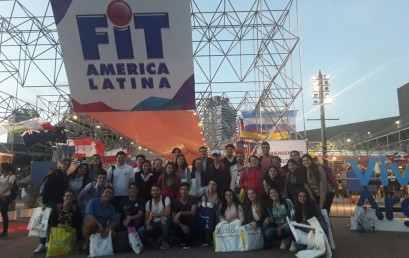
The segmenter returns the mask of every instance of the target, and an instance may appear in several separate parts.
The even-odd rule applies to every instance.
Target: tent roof
[[[130,111],[128,112],[88,112],[88,114],[114,130],[124,136],[150,149],[160,155],[171,160],[173,159],[171,152],[174,147],[179,147],[189,163],[198,156],[198,150],[200,146],[204,145],[203,137],[197,116],[193,112],[189,111]]]

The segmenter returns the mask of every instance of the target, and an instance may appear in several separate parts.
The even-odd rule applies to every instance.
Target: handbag
[[[242,203],[244,203],[245,198],[246,194],[246,192],[243,188],[240,190],[239,197],[239,201]],[[245,176],[244,185],[247,185],[248,176],[249,172],[249,168],[247,167]]]
[[[65,227],[52,227],[51,230],[46,257],[59,256],[74,254],[78,252],[77,243],[77,234],[75,229],[67,232]]]
[[[47,237],[48,221],[50,215],[52,210],[52,208],[47,207],[45,208],[39,207],[35,209],[33,214],[30,219],[27,229],[29,230],[29,236],[31,236],[43,238]]]
[[[251,223],[243,226],[241,226],[240,231],[241,238],[243,242],[245,251],[261,249],[262,247],[263,249],[264,241],[262,232],[260,228],[253,229]]]
[[[128,227],[128,235],[129,243],[132,248],[132,249],[136,254],[140,254],[143,248],[143,245],[141,240],[137,232],[136,231],[135,227]]]
[[[240,220],[237,219],[229,223],[225,222],[221,222],[217,224],[215,230],[213,234],[213,240],[214,244],[215,252],[221,252],[244,251],[244,245],[241,236],[240,228],[241,224]]]
[[[113,255],[113,247],[112,245],[111,230],[107,238],[102,238],[100,233],[92,234],[90,237],[90,246],[89,250],[90,254],[88,257],[93,257],[109,255]]]

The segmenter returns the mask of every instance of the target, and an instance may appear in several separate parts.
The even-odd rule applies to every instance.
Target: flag
[[[290,139],[290,133],[287,131],[276,131],[271,134],[270,137],[267,138],[269,131],[259,132],[250,132],[245,130],[245,128],[243,120],[245,119],[240,119],[239,132],[239,137],[242,138],[252,139],[263,140],[273,140]]]
[[[102,157],[102,160],[104,164],[111,164],[116,162],[116,156],[117,152],[122,151],[126,153],[126,159],[129,159],[131,156],[131,152],[126,150],[127,149],[120,148],[116,148],[118,149],[113,149],[105,152],[104,155],[104,157]]]
[[[104,144],[101,142],[91,138],[86,138],[82,139],[77,139],[73,140],[67,145],[71,146],[75,146],[75,151],[73,155],[73,158],[81,158],[90,157],[95,154],[97,154],[102,157],[103,155],[104,157]]]
[[[295,132],[295,121],[296,111],[287,111],[283,116],[282,114],[281,120],[279,114],[275,112],[260,112],[246,111],[242,111],[243,123],[245,132],[258,133],[269,133],[274,127],[274,132]]]
[[[53,127],[48,123],[47,127],[52,130],[46,130],[28,129],[25,131],[21,133],[22,138],[25,145],[26,146],[31,146],[37,143],[45,142],[49,141],[62,143],[66,143],[66,139],[65,128],[63,127]]]

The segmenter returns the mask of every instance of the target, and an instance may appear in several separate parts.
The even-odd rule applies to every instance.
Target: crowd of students
[[[52,209],[49,226],[63,226],[76,230],[83,250],[88,250],[90,235],[99,232],[104,239],[110,235],[115,242],[118,232],[125,230],[130,226],[135,227],[140,237],[148,240],[151,245],[164,249],[169,248],[169,234],[180,242],[181,247],[186,250],[192,248],[192,240],[197,236],[204,246],[212,244],[212,232],[218,222],[229,223],[237,219],[243,224],[251,224],[253,228],[261,228],[264,236],[264,248],[277,247],[294,251],[300,249],[293,240],[286,218],[288,216],[300,223],[307,223],[308,219],[315,216],[322,222],[321,208],[329,212],[333,196],[333,190],[327,182],[324,170],[308,153],[300,157],[299,151],[293,150],[285,167],[281,167],[281,157],[270,155],[270,145],[266,141],[262,145],[262,156],[251,155],[245,163],[245,155],[239,151],[234,154],[234,147],[231,143],[225,146],[225,155],[223,159],[220,150],[213,150],[208,157],[208,149],[203,145],[199,150],[200,156],[189,166],[181,150],[176,147],[172,152],[174,159],[163,166],[162,159],[157,159],[151,162],[142,155],[136,156],[136,167],[125,164],[126,155],[123,151],[116,153],[116,164],[105,170],[98,155],[94,155],[89,166],[85,163],[77,166],[74,172],[68,174],[67,170],[72,163],[68,158],[61,161],[61,168],[51,172],[44,180],[42,198],[43,205]],[[41,238],[35,253],[46,251],[46,238]],[[206,210],[207,220],[205,224],[202,218],[202,210]],[[326,226],[323,222],[324,232]]]

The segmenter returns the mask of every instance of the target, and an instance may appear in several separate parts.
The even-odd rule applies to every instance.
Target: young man
[[[163,164],[162,160],[158,158],[154,160],[153,165],[153,174],[156,179],[156,181],[163,172],[164,171]]]
[[[115,190],[115,195],[113,199],[112,204],[117,208],[120,200],[128,195],[128,187],[130,183],[134,181],[134,174],[131,166],[126,164],[125,161],[126,155],[124,151],[119,151],[116,155],[117,162],[116,162],[115,166],[110,167],[107,172],[108,177],[108,182],[110,182]]]
[[[111,231],[111,237],[113,241],[116,236],[115,230],[111,230],[116,226],[116,212],[114,207],[111,203],[114,195],[114,188],[108,186],[103,190],[101,198],[95,198],[90,200],[87,204],[85,212],[85,217],[82,232],[83,238],[83,242],[82,249],[84,250],[88,249],[89,239],[90,235],[98,232],[101,233],[101,237],[104,238],[108,237],[108,236]]]
[[[160,249],[164,250],[169,248],[169,245],[167,241],[169,231],[170,221],[171,205],[169,197],[161,197],[161,189],[159,185],[155,184],[151,186],[151,193],[152,199],[147,202],[145,206],[145,226],[141,228],[138,232],[141,237],[148,237],[159,238],[157,242],[161,244]],[[160,233],[160,235],[157,234]]]
[[[135,173],[139,173],[141,169],[141,164],[144,163],[142,162],[146,160],[146,157],[142,154],[140,154],[136,156],[136,166],[137,167],[133,168],[133,172]]]
[[[196,171],[196,160],[199,159],[202,161],[201,183],[201,187],[203,187],[208,185],[207,176],[206,177],[207,172],[212,164],[214,163],[213,159],[210,157],[208,157],[208,150],[206,146],[201,146],[199,149],[200,157],[192,161],[192,173],[194,174]]]
[[[231,166],[230,171],[231,178],[230,185],[230,189],[233,190],[236,196],[239,197],[240,191],[241,190],[239,182],[240,180],[241,174],[246,171],[246,169],[248,166],[244,164],[245,158],[243,153],[241,152],[237,152],[236,155],[237,164]]]
[[[126,230],[128,226],[134,226],[136,230],[144,225],[144,220],[143,216],[145,208],[145,203],[142,198],[138,196],[139,189],[138,185],[134,182],[129,184],[128,191],[128,197],[121,200],[119,204],[119,208],[117,212],[117,217],[119,221],[122,226]]]
[[[183,250],[187,250],[191,248],[192,241],[193,235],[193,230],[195,222],[194,218],[197,210],[197,200],[193,196],[189,196],[190,185],[186,182],[181,184],[180,191],[180,197],[172,202],[172,208],[173,230],[175,235],[181,238],[181,245]]]
[[[271,166],[272,162],[272,155],[270,155],[270,146],[268,142],[263,142],[261,146],[262,151],[262,155],[259,157],[259,161],[262,169],[263,175],[266,175],[268,171],[268,168]]]
[[[213,150],[212,152],[212,156],[214,164],[210,164],[212,165],[208,168],[206,179],[207,185],[211,179],[216,181],[219,193],[224,194],[224,193],[230,186],[231,177],[230,175],[230,171],[226,172],[224,167],[224,163],[221,162],[221,154],[219,150]]]
[[[230,173],[230,167],[237,164],[237,160],[235,156],[233,155],[234,151],[234,145],[232,144],[228,144],[225,146],[225,150],[226,156],[220,160],[224,163],[224,168],[226,173]]]
[[[102,191],[105,187],[109,186],[113,187],[112,186],[111,184],[107,182],[107,176],[105,172],[99,172],[97,175],[96,179],[97,180],[87,184],[81,191],[78,196],[78,204],[82,211],[83,210],[84,210],[88,201],[94,198],[101,197]]]

